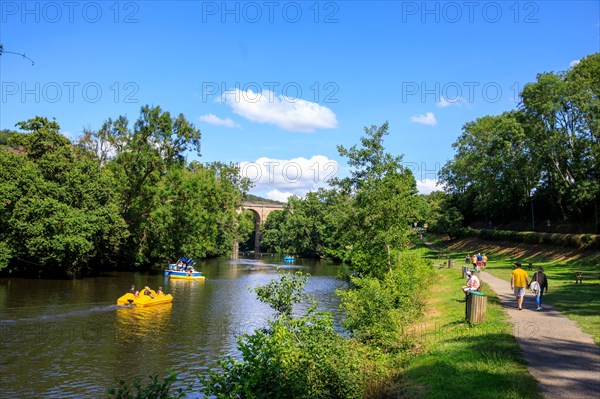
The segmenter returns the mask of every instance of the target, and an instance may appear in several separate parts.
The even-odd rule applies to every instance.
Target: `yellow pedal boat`
[[[131,293],[127,293],[119,298],[117,301],[117,305],[134,305],[144,307],[163,304],[170,303],[173,301],[173,296],[170,294],[163,294],[157,295],[155,291],[151,290],[152,297],[148,295],[144,295],[142,291],[137,298]]]

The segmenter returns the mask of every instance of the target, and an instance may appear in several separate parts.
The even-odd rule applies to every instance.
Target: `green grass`
[[[465,308],[464,297],[460,291],[463,280],[459,269],[440,268],[434,271],[431,288],[428,292],[428,308],[423,323],[413,326],[417,340],[420,344],[421,353],[408,363],[403,374],[405,387],[403,397],[431,398],[541,398],[537,382],[528,372],[520,348],[511,332],[512,326],[497,299],[489,289],[483,288],[488,297],[486,322],[476,325],[471,325],[465,322]]]
[[[512,248],[507,242],[502,244],[494,243],[495,250],[484,249],[489,259],[486,271],[509,282],[513,267],[513,263],[517,261],[521,262],[531,278],[536,270],[537,266],[542,266],[548,278],[549,288],[548,293],[544,295],[544,303],[552,305],[570,319],[575,321],[583,331],[591,335],[596,343],[600,346],[600,279],[586,281],[582,284],[575,284],[574,270],[600,271],[600,257],[597,251],[587,251],[584,256],[573,256],[572,250],[568,249],[521,245]],[[464,265],[464,258],[467,252],[483,252],[483,249],[473,248],[466,249],[464,245],[456,244],[451,247],[446,246],[446,250],[459,266]],[[444,243],[436,238],[431,238],[437,247],[444,247]],[[530,261],[533,265],[533,270],[529,271],[526,266]]]

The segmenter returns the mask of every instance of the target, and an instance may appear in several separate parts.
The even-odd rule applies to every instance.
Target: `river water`
[[[293,271],[298,270],[312,274],[305,290],[319,302],[319,309],[337,312],[339,303],[333,292],[344,284],[337,277],[341,267],[322,262],[300,259],[286,266],[280,258],[266,256],[262,259],[213,259],[200,262],[195,266],[207,277],[205,282],[166,279],[162,275],[116,272],[100,277],[75,280],[0,279],[0,398],[107,398],[107,388],[117,386],[117,379],[131,380],[136,376],[145,376],[157,372],[162,375],[168,368],[180,372],[178,385],[197,381],[196,374],[205,372],[218,359],[228,354],[237,356],[236,336],[263,326],[272,313],[268,306],[258,301],[249,288],[266,283],[277,276],[277,266]],[[174,297],[173,303],[146,308],[116,307],[116,299],[127,291],[132,283],[139,289],[147,285],[154,289],[160,286]],[[197,387],[191,397],[199,397]]]

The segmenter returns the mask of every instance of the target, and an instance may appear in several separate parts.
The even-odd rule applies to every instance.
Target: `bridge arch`
[[[284,205],[275,203],[252,201],[245,201],[238,211],[249,210],[253,212],[255,216],[255,239],[254,248],[255,252],[258,252],[260,248],[260,239],[262,228],[269,214],[274,211],[280,211],[284,209]],[[239,250],[239,243],[235,242],[233,250],[233,257],[237,258]]]

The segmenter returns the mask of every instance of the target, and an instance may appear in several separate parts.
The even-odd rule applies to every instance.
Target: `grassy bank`
[[[584,281],[584,284],[575,284],[575,270],[584,270],[600,272],[600,251],[580,251],[568,249],[536,245],[490,242],[474,239],[468,239],[451,242],[434,241],[435,247],[442,249],[455,259],[456,265],[463,265],[465,254],[476,252],[485,253],[489,258],[487,271],[497,277],[509,281],[513,268],[512,264],[517,261],[522,262],[531,278],[537,266],[542,266],[549,280],[549,291],[544,296],[544,302],[553,306],[578,324],[583,331],[593,336],[594,341],[600,346],[600,279]],[[531,262],[534,270],[529,271],[526,265]]]
[[[528,372],[519,347],[511,332],[512,327],[504,311],[491,291],[484,285],[483,290],[488,296],[487,319],[485,323],[472,326],[465,322],[465,308],[464,297],[460,291],[463,281],[459,268],[440,268],[435,271],[425,293],[427,297],[427,309],[422,322],[412,326],[411,333],[415,335],[419,344],[419,354],[408,363],[404,371],[404,398],[541,398],[537,382]],[[421,244],[417,244],[415,250],[428,257],[435,255]]]

